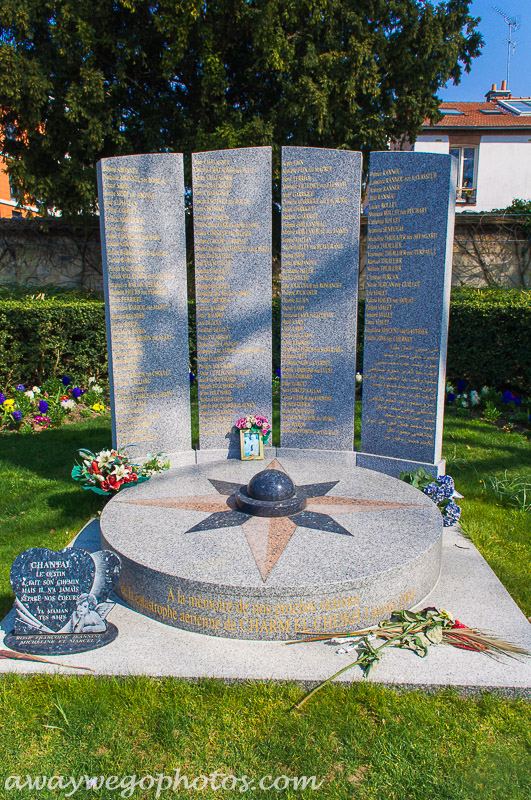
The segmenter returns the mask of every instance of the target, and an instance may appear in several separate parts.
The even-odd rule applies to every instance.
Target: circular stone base
[[[300,459],[289,458],[271,462],[268,468],[285,470],[308,500],[305,509],[297,513],[275,518],[256,517],[239,510],[234,497],[258,471],[256,463],[227,460],[175,468],[140,485],[126,488],[107,504],[101,516],[102,545],[122,557],[122,571],[114,591],[134,609],[161,622],[198,633],[242,639],[287,640],[317,633],[339,633],[370,625],[388,617],[394,609],[413,607],[427,595],[438,580],[441,562],[442,516],[432,501],[417,489],[389,476],[364,469]]]
[[[7,634],[4,640],[5,645],[15,651],[22,653],[47,656],[62,655],[85,652],[105,646],[115,640],[118,634],[118,628],[111,623],[107,622],[107,630],[101,633],[59,634],[16,635],[12,633]]]

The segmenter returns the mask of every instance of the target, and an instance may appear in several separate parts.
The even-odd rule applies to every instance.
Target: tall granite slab
[[[272,255],[271,234],[272,198],[271,147],[255,147],[192,154],[197,334],[197,345],[200,449],[221,449],[239,457],[239,438],[232,431],[238,418],[253,413],[263,414],[271,421],[272,407],[272,299]]]
[[[301,147],[283,147],[282,152],[282,268],[281,279],[282,301],[281,332],[281,448],[353,451],[359,244],[360,198],[362,158],[359,152]]]
[[[361,450],[357,457],[357,465],[394,474],[423,465],[436,474],[444,470],[441,456],[447,338],[455,209],[456,161],[450,155],[407,152],[380,152],[371,154],[364,352]]]
[[[150,154],[102,159],[98,165],[98,178],[111,396],[113,445],[139,459],[159,451],[171,452],[191,450],[189,368],[183,160],[182,154]]]

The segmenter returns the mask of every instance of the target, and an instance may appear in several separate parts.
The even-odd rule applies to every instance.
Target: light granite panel
[[[455,201],[456,161],[450,155],[407,152],[380,152],[371,154],[363,382],[361,452],[415,462],[438,463],[441,457],[447,339]],[[365,465],[362,457],[358,462]]]
[[[200,449],[222,448],[231,456],[240,456],[239,439],[232,431],[238,418],[253,413],[264,415],[271,421],[272,384],[271,283],[271,226],[272,204],[271,147],[258,147],[192,154],[194,224]]]
[[[281,334],[281,447],[302,449],[353,451],[355,385],[361,167],[361,154],[356,152],[302,147],[283,147],[282,152],[282,268],[281,279],[282,301]]]
[[[98,178],[111,397],[113,445],[136,459],[160,451],[171,452],[191,449],[188,333],[183,161],[182,154],[151,154],[102,159],[97,166]]]

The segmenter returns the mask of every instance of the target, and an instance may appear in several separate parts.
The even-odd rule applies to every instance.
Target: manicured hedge
[[[466,379],[473,388],[480,388],[484,385],[531,394],[531,291],[527,290],[497,288],[480,289],[462,287],[453,289],[451,299],[447,369],[448,377],[455,380]]]
[[[13,380],[40,381],[48,377],[70,371],[79,374],[102,374],[107,370],[104,302],[96,296],[83,297],[71,292],[40,295],[36,289],[32,295],[18,291],[15,295],[0,289],[0,387]],[[474,289],[461,287],[452,289],[447,369],[450,380],[466,379],[475,389],[487,385],[531,394],[531,292],[511,289]],[[280,319],[280,299],[275,297],[273,305],[274,340],[273,344],[274,368],[280,365],[279,339]],[[191,366],[195,369],[195,309],[192,299],[189,303]],[[358,327],[358,370],[362,371],[364,303],[360,301]]]
[[[0,386],[19,381],[39,383],[52,376],[69,372],[79,375],[101,375],[107,373],[107,355],[104,301],[98,297],[85,297],[73,292],[57,292],[33,290],[9,292],[3,289],[0,295]]]

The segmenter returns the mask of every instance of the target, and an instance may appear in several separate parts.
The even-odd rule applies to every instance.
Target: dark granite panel
[[[42,548],[32,548],[20,554],[13,563],[10,576],[15,598],[14,606],[15,618],[13,631],[8,634],[5,641],[8,646],[20,652],[54,655],[82,652],[104,646],[115,639],[118,633],[117,628],[105,620],[114,605],[108,598],[121,572],[121,561],[118,555],[109,551],[97,551],[92,554],[80,548],[71,547],[58,552]]]
[[[17,611],[14,627],[14,634],[55,633],[62,629],[75,611],[79,595],[87,594],[91,591],[96,570],[95,564],[89,552],[80,549],[70,548],[55,552],[45,548],[32,548],[20,554],[13,563],[10,574],[11,586],[16,597],[15,604]]]
[[[104,632],[97,634],[47,634],[17,636],[12,633],[7,634],[4,640],[5,645],[15,651],[28,654],[49,656],[54,655],[67,655],[84,652],[102,647],[114,641],[119,633],[117,627],[111,623],[107,623],[107,627]]]
[[[329,515],[306,510],[290,518],[300,527],[303,527],[351,536],[352,534]]]
[[[285,447],[324,450],[353,450],[358,272],[361,166],[361,154],[356,152],[300,147],[283,147],[282,152],[282,235],[281,446]]]
[[[450,155],[409,152],[380,152],[371,154],[363,382],[363,402],[361,448],[362,452],[418,462],[437,463],[441,455],[446,353],[455,199],[456,162]]]
[[[338,481],[332,481],[334,482],[322,483],[317,483],[305,485],[299,487],[309,498],[320,497],[328,493],[333,488],[337,485]]]
[[[271,422],[271,246],[271,147],[257,147],[192,154],[195,257],[200,449],[227,448],[230,457],[240,457],[239,431],[234,433],[233,428],[238,418],[255,413],[263,415]]]
[[[217,512],[212,514],[204,520],[190,528],[186,533],[219,529],[236,526],[240,526],[249,519],[249,515],[240,512],[236,510],[228,510],[230,511]]]
[[[100,215],[112,408],[113,444],[120,449],[127,449],[132,458],[141,458],[160,451],[171,452],[191,449],[189,381],[188,321],[185,242],[183,156],[179,154],[148,154],[103,159],[98,165]]]

